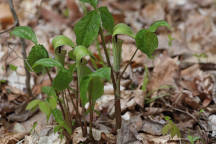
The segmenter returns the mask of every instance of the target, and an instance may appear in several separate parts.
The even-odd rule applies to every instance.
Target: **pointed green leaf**
[[[37,45],[33,46],[30,52],[28,58],[27,56],[27,61],[26,66],[30,72],[33,69],[36,73],[41,72],[43,68],[40,66],[35,67],[33,68],[34,63],[39,60],[44,58],[48,58],[49,56],[47,51],[44,47],[43,45]]]
[[[58,123],[62,123],[60,122],[64,121],[63,115],[61,111],[60,110],[56,108],[57,109],[53,109],[52,111],[53,117],[54,115],[55,121]]]
[[[27,105],[26,110],[29,110],[33,109],[38,106],[38,104],[42,101],[35,99],[37,100],[33,100]]]
[[[102,24],[104,28],[105,29],[111,34],[112,34],[114,26],[114,20],[112,15],[109,11],[107,7],[100,7],[99,9],[101,17],[102,23]]]
[[[62,68],[63,68],[62,64],[56,60],[51,58],[44,58],[42,59],[41,59],[35,62],[33,66],[33,68],[38,67],[36,66],[41,66],[50,68],[53,67],[57,67],[61,69]]]
[[[20,27],[16,27],[11,31],[11,35],[12,35],[22,38],[29,40],[30,40],[35,44],[39,43],[37,41],[37,40],[36,36],[34,32],[31,27],[25,26],[18,26]]]
[[[89,53],[88,49],[84,46],[80,46],[82,45],[78,46],[74,49],[74,56],[75,56],[77,61],[79,61],[84,57],[91,54]]]
[[[46,102],[42,101],[39,103],[39,107],[42,112],[46,114],[47,118],[48,119],[51,113],[50,107],[47,105],[50,105]]]
[[[161,20],[154,22],[149,28],[148,30],[152,32],[154,32],[159,28],[157,27],[164,26],[170,29],[170,25],[165,21],[164,20]]]
[[[53,87],[47,86],[43,86],[42,88],[42,92],[48,95],[49,96],[56,96],[56,93]]]
[[[56,77],[54,79],[52,85],[57,91],[60,91],[65,89],[69,87],[69,85],[73,78],[71,71],[70,71],[66,69],[61,69],[58,73]]]
[[[93,77],[90,82],[88,89],[88,94],[92,96],[92,103],[93,101],[92,105],[94,108],[94,105],[97,99],[103,95],[104,91],[104,85],[103,80],[99,77]]]
[[[143,30],[139,31],[136,35],[135,40],[136,40],[136,44],[137,48],[147,55],[147,56],[151,58],[153,53],[158,46],[158,39],[155,33],[151,32],[148,30]]]
[[[76,41],[77,45],[82,45],[86,47],[90,47],[88,46],[97,38],[99,30],[100,24],[100,20],[101,22],[100,16],[96,10],[89,12],[87,15],[82,18],[79,22],[75,24],[74,30],[76,35]]]
[[[87,92],[89,91],[92,96],[94,103],[98,97],[99,98],[103,93],[103,83],[102,79],[106,79],[109,80],[110,78],[111,71],[110,68],[106,67],[103,68],[96,70],[98,71],[93,72],[86,76],[82,77],[80,84],[80,91],[81,101],[84,106],[88,101]],[[91,89],[93,90],[90,90]]]
[[[56,36],[52,41],[52,44],[54,48],[55,49],[61,46],[62,46],[66,45],[71,47],[74,48],[75,46],[75,45],[70,38],[67,37],[63,35],[58,35],[60,36]]]
[[[90,77],[98,77],[108,80],[110,80],[111,70],[109,67],[104,67],[102,68],[101,68],[90,74]]]
[[[114,27],[112,36],[123,34],[121,35],[127,35],[133,38],[135,38],[135,36],[133,32],[129,26],[123,23],[119,23],[121,24],[118,24]]]
[[[57,104],[57,100],[56,97],[50,97],[49,99],[48,97],[48,102],[51,109],[51,110],[56,108]]]
[[[17,70],[17,66],[13,65],[14,64],[9,64],[9,66],[10,70],[15,71]]]
[[[86,76],[82,78],[80,84],[80,96],[83,107],[88,101],[87,93],[88,91],[88,87],[91,80],[91,77]]]

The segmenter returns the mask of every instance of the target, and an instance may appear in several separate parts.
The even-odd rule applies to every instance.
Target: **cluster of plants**
[[[52,83],[51,86],[42,87],[42,92],[47,95],[47,98],[43,100],[36,99],[30,102],[27,107],[28,110],[39,108],[42,112],[46,114],[48,120],[52,114],[57,124],[54,129],[54,130],[69,139],[75,127],[81,126],[83,136],[88,136],[92,141],[93,139],[92,131],[93,123],[94,105],[98,98],[103,95],[104,89],[104,82],[111,81],[113,86],[115,101],[115,108],[116,130],[121,128],[120,86],[120,83],[122,76],[137,52],[139,50],[144,53],[150,58],[152,58],[153,53],[158,46],[158,39],[155,31],[161,26],[169,27],[168,22],[161,20],[154,23],[146,29],[142,29],[135,34],[128,25],[121,23],[115,25],[113,18],[107,7],[98,7],[98,0],[80,0],[85,3],[88,3],[92,6],[93,10],[86,12],[84,16],[75,24],[74,29],[76,36],[76,42],[65,36],[61,35],[57,36],[52,40],[52,44],[55,50],[55,57],[51,58],[45,47],[41,43],[40,45],[34,32],[30,27],[24,26],[15,27],[12,31],[11,35],[26,39],[32,41],[34,44],[25,62],[25,67],[30,71],[39,74],[48,74],[49,78]],[[120,70],[122,46],[123,40],[119,39],[119,35],[126,35],[134,39],[137,48],[127,65],[124,67],[123,71]],[[100,57],[103,64],[103,68],[98,68],[96,64],[98,60],[92,53],[88,47],[96,41],[98,42],[98,36],[101,40],[101,44],[98,47],[98,54]],[[105,36],[111,35],[112,39],[108,43],[112,42],[112,48],[108,48],[105,40]],[[53,78],[50,72],[55,67],[57,74]],[[84,117],[90,112],[90,121],[88,122]],[[68,57],[73,60],[73,63],[66,63],[65,61]],[[87,65],[87,61],[91,61],[94,67],[90,68]],[[110,50],[112,50],[113,60],[112,64],[110,60]],[[74,117],[70,112],[72,107],[76,113]],[[69,51],[65,50],[63,46],[68,46],[72,48]],[[75,88],[71,86],[72,80],[76,84]],[[101,54],[102,49],[105,55],[105,61]],[[88,102],[90,104],[86,110],[85,106]],[[83,110],[79,110],[80,106]],[[73,107],[70,106],[72,102]],[[89,126],[89,132],[87,129]]]

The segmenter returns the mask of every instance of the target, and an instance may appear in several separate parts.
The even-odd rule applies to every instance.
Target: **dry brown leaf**
[[[178,72],[179,66],[178,68],[178,63],[177,59],[173,59],[165,55],[164,55],[160,57],[156,59],[155,58],[155,63],[156,63],[149,83],[147,87],[149,91],[152,91],[160,88],[161,86],[166,85],[170,85],[175,86],[175,80],[178,76]]]
[[[0,3],[0,30],[1,28],[4,29],[8,27],[6,26],[13,24],[13,22],[14,20],[12,15],[10,11],[9,5],[5,3]]]

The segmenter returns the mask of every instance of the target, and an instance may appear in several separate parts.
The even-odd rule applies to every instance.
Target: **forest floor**
[[[137,53],[133,61],[123,76],[121,83],[121,89],[122,127],[117,134],[112,133],[115,122],[114,119],[114,98],[113,89],[111,83],[106,83],[104,89],[104,95],[98,99],[94,109],[100,113],[94,117],[95,125],[94,134],[94,138],[102,143],[139,144],[190,144],[189,138],[196,138],[196,144],[216,144],[216,0],[99,0],[99,5],[108,7],[114,17],[115,23],[125,23],[131,26],[134,32],[147,27],[157,20],[166,20],[172,28],[169,30],[165,28],[159,28],[156,33],[158,34],[159,45],[154,54],[154,58],[150,59],[144,54],[140,52]],[[53,124],[52,119],[47,121],[45,115],[39,111],[34,113],[25,110],[26,102],[31,98],[26,94],[25,81],[26,76],[24,68],[20,42],[8,33],[3,33],[0,37],[0,144],[11,144],[15,143],[24,144],[64,144],[66,141],[58,139],[58,134],[53,133]],[[52,38],[61,34],[67,36],[75,41],[75,34],[73,30],[74,25],[80,18],[83,15],[77,0],[52,0],[48,1],[38,0],[14,0],[14,4],[21,24],[31,26],[34,30],[40,43],[44,45],[50,54],[54,57],[54,50],[51,43]],[[31,83],[33,94],[38,98],[42,99],[46,96],[41,93],[41,87],[50,85],[51,83],[47,75],[37,75],[32,73]],[[0,32],[10,27],[13,22],[13,18],[6,0],[0,0]],[[120,37],[124,40],[122,52],[122,69],[126,64],[135,50],[136,50],[135,43],[131,38],[124,36]],[[77,127],[71,137],[75,144],[86,141],[82,136],[80,127]],[[164,134],[165,128],[167,124],[171,125],[173,131],[171,133],[178,134],[180,131],[180,136],[171,137],[170,133]],[[27,42],[27,53],[31,48],[33,43]],[[94,45],[89,48],[96,54],[96,49]],[[37,122],[36,128],[30,132],[35,122]],[[146,88],[143,85],[144,81],[148,81]],[[166,120],[168,115],[171,120]],[[75,113],[72,109],[71,114]],[[54,71],[51,75],[55,75]]]

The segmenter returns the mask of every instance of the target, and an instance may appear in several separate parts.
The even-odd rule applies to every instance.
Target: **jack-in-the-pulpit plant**
[[[30,102],[27,107],[28,110],[38,108],[45,113],[48,119],[52,114],[57,124],[54,129],[55,132],[59,132],[62,136],[64,135],[69,141],[75,127],[80,126],[82,129],[83,136],[89,136],[89,140],[93,140],[92,132],[94,107],[96,100],[103,95],[104,81],[111,81],[113,86],[115,99],[115,108],[116,130],[121,128],[121,118],[120,95],[120,82],[122,76],[138,50],[141,51],[151,58],[153,53],[158,46],[158,39],[155,32],[159,26],[165,26],[169,28],[169,25],[163,20],[155,22],[147,29],[141,29],[138,33],[134,34],[130,27],[123,23],[115,25],[113,18],[107,7],[98,7],[98,0],[79,0],[84,3],[89,3],[94,9],[85,14],[75,25],[73,29],[76,35],[76,42],[65,36],[61,35],[57,36],[52,40],[52,44],[55,50],[55,58],[51,58],[45,47],[41,43],[40,45],[34,32],[30,27],[24,26],[17,27],[12,30],[11,34],[15,36],[30,40],[34,43],[34,45],[31,50],[25,63],[28,68],[28,70],[37,73],[47,73],[52,84],[51,86],[42,87],[42,92],[46,94],[47,98],[44,100],[39,100],[37,99]],[[95,57],[88,48],[91,45],[96,41],[99,36],[101,40],[101,48],[104,52],[107,65],[99,69],[95,68],[90,69],[86,64],[85,58],[89,58],[94,63],[96,59]],[[117,35],[126,35],[134,39],[137,47],[137,49],[131,58],[129,62],[121,72],[120,70],[122,46],[123,41]],[[110,58],[111,56],[108,51],[104,35],[105,33],[112,36],[112,51],[114,62],[111,63]],[[66,64],[65,60],[67,56],[74,60],[74,64]],[[54,66],[57,72],[55,77],[51,76],[50,71]],[[90,114],[90,121],[88,123],[84,116],[89,112]],[[74,116],[69,112],[72,108],[76,111],[76,115]],[[70,51],[65,50],[62,46],[67,46],[72,47]],[[75,88],[70,85],[72,81],[76,82],[76,86]],[[89,103],[88,109],[84,108],[87,103]],[[73,103],[73,107],[70,107],[69,103]],[[89,124],[89,133],[86,129]],[[82,112],[80,112],[80,105],[82,108]]]

